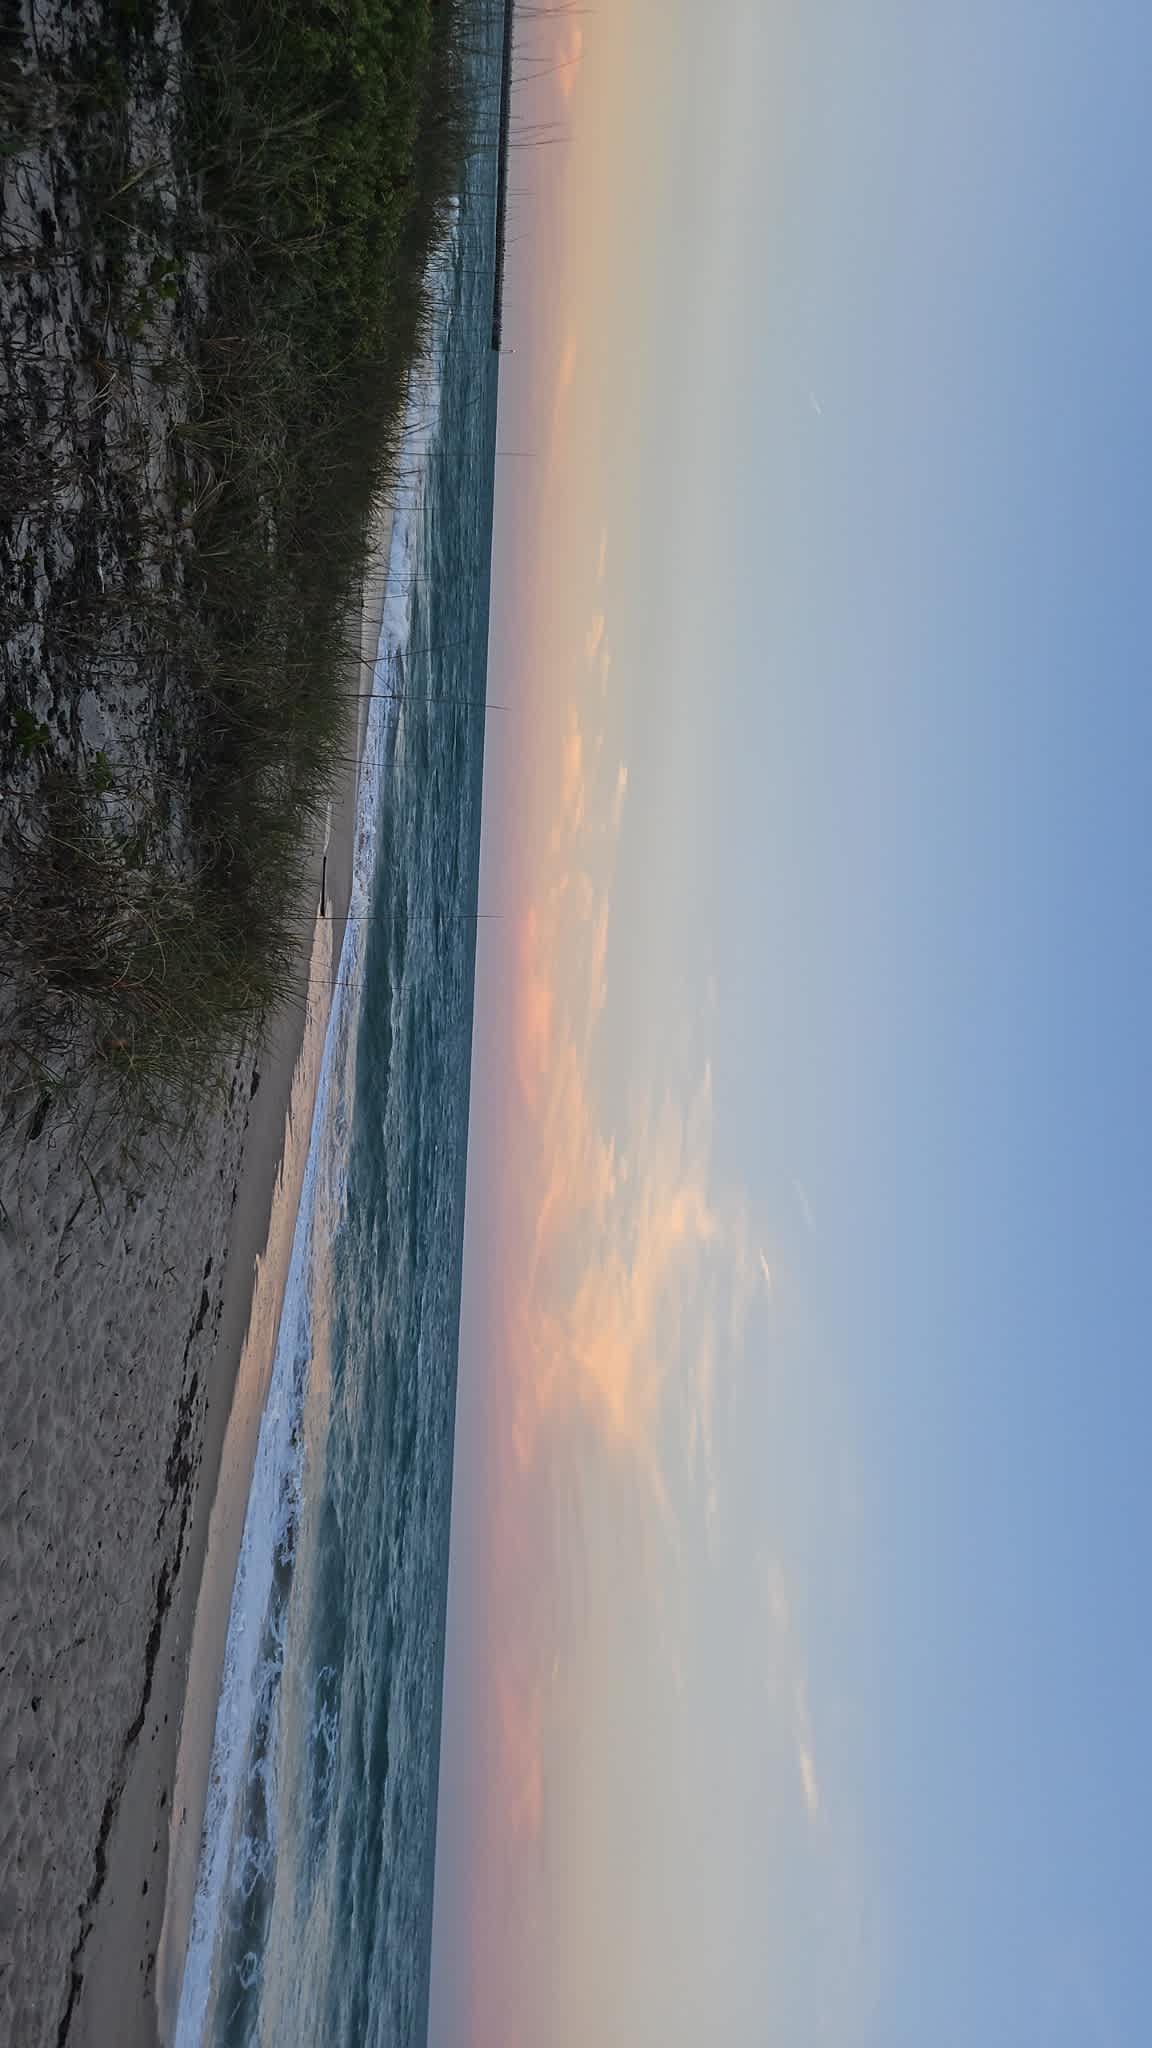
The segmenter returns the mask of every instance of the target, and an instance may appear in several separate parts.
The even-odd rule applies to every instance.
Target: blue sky
[[[716,751],[740,784],[726,815],[757,824],[730,837],[728,859],[759,865],[763,955],[743,945],[737,899],[722,889],[718,949],[745,986],[719,1013],[732,1033],[733,1140],[749,1178],[762,1170],[764,1124],[800,1159],[822,1223],[812,1281],[827,1369],[841,1388],[868,1503],[870,1620],[860,1647],[866,1753],[852,1757],[893,1945],[875,2041],[1136,2042],[1150,2025],[1139,1932],[1150,1799],[1140,1731],[1148,1725],[1150,1661],[1138,1608],[1150,1529],[1138,1462],[1148,1439],[1149,973],[1140,936],[1149,866],[1148,532],[1149,301],[1137,254],[1148,162],[1140,83],[1148,74],[1148,27],[1135,9],[873,9],[853,40],[846,9],[817,10],[786,157],[813,210],[785,204],[760,318],[815,405],[802,423],[768,397],[757,407],[762,473],[792,487],[766,491],[760,541],[767,688],[757,709],[733,692],[736,730]],[[765,959],[787,963],[773,993],[761,1115],[749,1115]],[[830,1610],[825,1657],[836,1690],[838,1621]]]
[[[540,451],[501,486],[492,662],[521,712],[490,745],[484,888],[531,945],[532,1072],[521,1102],[488,1084],[508,1045],[515,940],[494,924],[481,949],[432,2048],[718,2043],[723,2048],[1126,2048],[1152,2038],[1145,1918],[1152,1672],[1147,1615],[1152,983],[1147,944],[1152,763],[1149,537],[1152,305],[1146,250],[1152,16],[1131,5],[629,4],[561,21],[563,143],[527,164],[510,283],[503,444]],[[603,1173],[628,1163],[602,1200],[585,1183],[524,1304],[533,1186],[555,1190],[556,1135]],[[629,1332],[620,1378],[566,1369],[593,1327]],[[531,1747],[530,1795],[508,1793],[501,1742]],[[689,1216],[674,1257],[644,1236],[653,1215]],[[563,1059],[579,1077],[579,1113],[548,1095]]]

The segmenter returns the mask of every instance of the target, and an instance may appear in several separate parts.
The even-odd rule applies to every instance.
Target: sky
[[[1145,1929],[1152,1833],[1149,1447],[1152,791],[1150,127],[1152,15],[1139,4],[1025,0],[609,0],[521,24],[501,401],[491,673],[481,895],[471,1133],[430,2038],[436,2048],[1134,2048],[1152,2038],[1152,1974]]]

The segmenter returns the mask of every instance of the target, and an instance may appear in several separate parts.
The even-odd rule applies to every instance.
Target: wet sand
[[[308,914],[302,918],[300,998],[281,1013],[261,1057],[235,1184],[215,1348],[201,1434],[198,1485],[175,1591],[163,1623],[147,1710],[107,1844],[106,1875],[84,1950],[83,1976],[68,2040],[81,2048],[155,2048],[174,2019],[191,1911],[229,1607],[263,1401],[271,1368],[303,1175],[323,1045],[350,891],[358,767],[368,706],[362,700],[347,771],[332,803],[325,842],[315,848]],[[350,652],[349,691],[369,689],[380,626],[392,519],[383,518]]]

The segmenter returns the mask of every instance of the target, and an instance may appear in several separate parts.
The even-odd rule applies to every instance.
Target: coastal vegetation
[[[406,383],[425,322],[425,273],[458,175],[467,131],[461,68],[464,0],[75,0],[52,11],[9,8],[0,49],[0,359],[0,582],[4,651],[0,715],[0,1074],[20,1116],[86,1092],[137,1120],[185,1114],[289,988],[298,961],[304,865],[339,762],[354,743],[349,637],[374,514],[393,485]]]

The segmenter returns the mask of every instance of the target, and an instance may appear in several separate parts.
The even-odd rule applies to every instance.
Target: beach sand
[[[27,2048],[153,2048],[158,2039],[157,1959],[172,1864],[161,2005],[172,2008],[186,1936],[228,1610],[262,1400],[274,1344],[352,865],[358,743],[332,803],[326,844],[315,847],[308,899],[302,910],[299,996],[278,1015],[260,1055],[239,1065],[228,1106],[205,1121],[196,1158],[152,1142],[125,1161],[111,1132],[78,1162],[74,1132],[49,1130],[0,1160],[0,1282],[6,1410],[0,1462],[0,2037]],[[368,689],[380,624],[391,519],[384,518],[350,638],[349,689]]]

